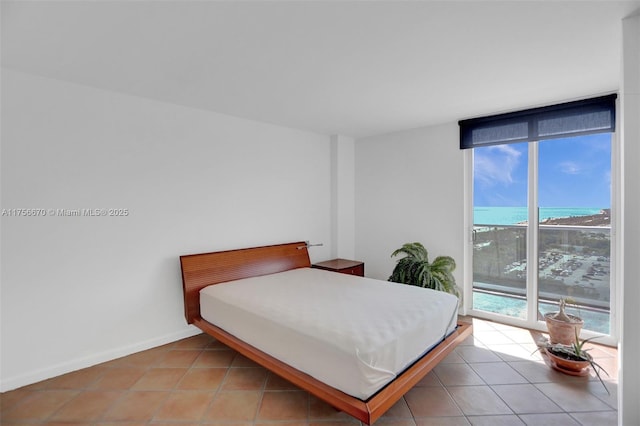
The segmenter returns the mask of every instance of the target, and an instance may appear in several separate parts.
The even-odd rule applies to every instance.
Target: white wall
[[[82,209],[125,208],[130,212],[127,217],[2,217],[1,390],[6,390],[196,333],[184,321],[178,255],[300,240],[326,243],[310,250],[312,261],[328,259],[331,251],[330,225],[330,137],[323,136],[51,80],[2,69],[2,208]]]
[[[622,133],[623,201],[623,214],[625,218],[623,225],[623,270],[622,327],[620,351],[620,391],[619,406],[620,410],[619,425],[635,425],[640,424],[640,369],[637,356],[640,351],[640,334],[638,330],[638,307],[640,303],[640,287],[639,283],[640,271],[640,220],[640,166],[640,111],[640,15],[623,20],[623,69],[620,105],[623,113],[621,120]]]
[[[423,243],[432,259],[440,255],[448,255],[454,258],[458,265],[454,273],[458,286],[462,286],[464,242],[463,237],[463,193],[464,163],[463,153],[459,149],[457,123],[447,124],[356,140],[356,254],[356,258],[365,261],[366,276],[387,280],[398,258],[390,258],[391,253],[405,243],[417,241]]]

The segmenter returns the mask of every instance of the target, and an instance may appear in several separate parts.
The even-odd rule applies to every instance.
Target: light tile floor
[[[318,426],[342,425],[351,426],[360,423],[274,375],[206,335],[200,335],[1,394],[0,423],[4,426],[28,424],[57,426],[68,425],[116,426],[217,424],[231,426],[255,425]],[[617,354],[615,349],[591,344],[591,353],[610,375],[605,378],[610,396],[592,373],[590,377],[573,377],[552,370],[535,348],[542,334],[473,318],[474,333],[378,421],[378,425],[492,425],[617,425]]]

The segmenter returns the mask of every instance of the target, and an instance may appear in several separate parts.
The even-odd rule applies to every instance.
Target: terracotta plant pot
[[[588,374],[588,369],[591,365],[590,361],[586,360],[577,360],[569,359],[561,355],[557,355],[548,348],[547,347],[546,352],[549,358],[552,368],[567,374],[578,376],[583,376]]]
[[[581,318],[570,314],[566,314],[573,322],[560,321],[553,318],[556,313],[554,312],[549,312],[544,315],[551,344],[560,343],[566,345],[570,345],[576,341],[576,335],[579,335],[584,322]]]

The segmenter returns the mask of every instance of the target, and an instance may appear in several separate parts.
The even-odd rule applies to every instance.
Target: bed
[[[180,256],[186,320],[238,352],[336,408],[368,424],[373,423],[471,333],[471,324],[457,323],[457,300],[450,295],[423,289],[311,268],[306,242],[294,242],[285,244]],[[389,302],[396,299],[401,309],[394,311]]]

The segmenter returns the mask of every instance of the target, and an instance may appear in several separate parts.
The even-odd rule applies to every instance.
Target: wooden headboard
[[[270,274],[298,268],[311,267],[306,242],[293,242],[284,244],[198,254],[180,256],[182,274],[185,315],[187,321],[190,325],[195,319],[200,318],[199,291],[209,285],[250,277]]]

